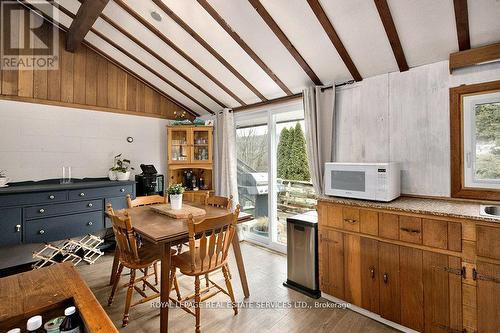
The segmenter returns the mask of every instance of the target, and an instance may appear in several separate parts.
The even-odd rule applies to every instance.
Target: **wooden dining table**
[[[155,211],[149,206],[143,206],[127,209],[132,221],[133,227],[136,233],[150,242],[159,245],[161,249],[161,269],[160,292],[160,332],[164,333],[168,331],[169,289],[169,278],[171,266],[171,246],[184,243],[188,238],[188,228],[186,219],[176,219]],[[237,231],[232,242],[235,257],[245,298],[249,297],[249,290]],[[205,210],[206,214],[202,216],[195,217],[195,220],[222,216],[228,213],[226,209],[205,205],[190,202],[189,205]],[[252,219],[251,214],[241,213],[238,218],[238,223],[246,222]]]

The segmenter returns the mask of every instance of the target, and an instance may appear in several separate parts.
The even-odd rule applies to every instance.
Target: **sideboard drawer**
[[[24,210],[25,219],[40,218],[47,216],[52,216],[56,215],[69,214],[79,212],[102,210],[103,206],[103,202],[101,198],[96,200],[88,200],[76,202],[68,203],[55,204],[51,205],[35,206],[26,208]]]
[[[491,258],[496,259],[500,259],[500,228],[477,225],[477,255],[479,256]]]
[[[25,193],[5,195],[0,196],[0,206],[12,206],[27,205],[49,203],[66,201],[68,197],[67,191],[52,191],[48,192],[43,192]]]
[[[125,196],[128,194],[133,194],[133,185],[124,185],[122,186],[114,186],[97,188],[93,188],[74,190],[69,191],[69,200],[84,200],[90,198],[117,197],[120,196]]]
[[[37,219],[25,221],[25,242],[30,243],[36,243],[47,242],[66,239],[78,236],[82,236],[89,233],[93,233],[104,228],[103,213],[102,211],[84,213],[55,217],[41,219]]]
[[[22,224],[21,208],[7,208],[5,209],[0,209],[0,247],[3,246],[16,245],[21,243],[21,238],[22,234],[21,230]]]

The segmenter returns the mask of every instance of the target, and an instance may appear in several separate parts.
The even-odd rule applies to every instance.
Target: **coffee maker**
[[[140,166],[142,173],[135,176],[136,183],[136,195],[138,196],[159,195],[164,196],[164,176],[157,173],[157,171],[153,165],[149,165],[141,164]]]

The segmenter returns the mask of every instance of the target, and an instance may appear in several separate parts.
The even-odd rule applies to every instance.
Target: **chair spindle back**
[[[111,203],[107,205],[106,215],[112,220],[113,230],[119,251],[121,260],[125,262],[133,263],[139,260],[138,243],[135,231],[133,230],[132,223],[131,219],[127,211],[123,211],[123,217],[115,213],[113,209]]]
[[[159,195],[144,196],[136,197],[133,201],[131,198],[130,194],[127,195],[127,200],[128,208],[131,208],[141,206],[145,206],[157,204],[162,204],[166,203],[166,198]]]

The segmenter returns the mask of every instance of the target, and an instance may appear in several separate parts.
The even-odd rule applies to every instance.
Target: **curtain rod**
[[[249,109],[279,102],[282,102],[295,99],[302,98],[302,92],[295,94],[276,98],[268,100],[247,105],[236,107],[232,109],[235,112],[239,112],[244,111]],[[341,83],[335,85],[335,87],[339,87],[352,84],[356,82],[355,80],[351,80]],[[332,89],[334,85],[329,85],[331,86],[322,87],[321,89],[322,93],[325,90]]]

